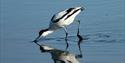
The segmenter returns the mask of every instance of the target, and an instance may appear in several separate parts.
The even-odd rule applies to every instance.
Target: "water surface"
[[[125,12],[125,0],[55,0],[53,1],[47,0],[1,0],[1,4],[0,6],[1,10],[0,15],[0,24],[1,32],[0,30],[1,35],[0,42],[0,62],[3,63],[52,63],[51,55],[46,53],[42,53],[39,51],[39,47],[33,43],[29,42],[35,39],[37,35],[37,32],[41,29],[48,27],[49,23],[50,20],[54,13],[58,13],[57,12],[66,8],[78,6],[83,6],[87,9],[83,12],[78,16],[77,16],[76,20],[81,20],[80,30],[80,34],[84,37],[88,37],[88,40],[84,40],[81,45],[81,46],[83,53],[83,57],[84,58],[80,59],[81,63],[125,63]],[[62,50],[64,50],[66,45],[63,39],[65,35],[64,34],[63,30],[58,30],[58,31],[48,36],[45,40],[41,41],[42,42],[46,44]],[[77,43],[77,39],[76,34],[77,25],[78,24],[74,23],[72,25],[68,27],[69,37],[68,37],[70,45],[68,50],[73,53],[75,54],[79,53],[76,43]]]

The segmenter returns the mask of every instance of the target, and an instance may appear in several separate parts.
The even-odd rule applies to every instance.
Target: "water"
[[[49,24],[49,22],[54,13],[55,13],[66,8],[77,6],[83,6],[87,9],[75,18],[81,20],[80,30],[80,34],[84,37],[88,38],[88,40],[84,40],[81,45],[82,53],[83,53],[83,57],[84,58],[80,59],[81,63],[125,63],[125,12],[125,0],[74,0],[56,0],[52,1],[48,0],[42,1],[44,0],[1,0],[1,4],[0,6],[1,10],[0,16],[1,14],[0,21],[0,29],[1,27],[0,36],[1,36],[0,41],[0,63],[48,63],[52,63],[51,55],[47,53],[41,53],[38,46],[35,44],[30,42],[35,39],[37,35],[37,32],[42,28],[46,28]],[[45,40],[41,41],[41,42],[64,51],[66,44],[65,46],[65,42],[63,39],[65,35],[64,34],[63,30],[58,30],[58,31],[48,36]],[[73,23],[72,25],[68,27],[69,37],[68,37],[70,45],[68,51],[74,54],[79,54],[79,52],[76,42],[77,44],[76,31],[77,27],[76,23]]]

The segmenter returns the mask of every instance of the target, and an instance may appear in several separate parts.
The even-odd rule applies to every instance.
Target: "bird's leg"
[[[75,20],[78,24],[77,36],[81,42],[83,40],[88,40],[90,38],[82,37],[80,34],[79,28],[80,26],[80,20]]]
[[[67,43],[67,39],[65,39],[66,45],[65,51],[66,50],[67,50],[69,46],[68,41]]]
[[[79,30],[80,24],[80,20],[77,20],[78,24],[77,36],[79,39],[79,41],[82,41],[83,39],[81,35],[80,34]]]
[[[68,41],[67,43],[68,33],[66,27],[63,27],[64,30],[66,35],[65,39],[66,45],[66,51],[69,46]]]
[[[83,55],[82,54],[81,45],[80,45],[82,41],[79,40],[77,44],[79,49],[80,55],[79,53],[78,58],[82,58]]]
[[[81,48],[81,45],[80,45],[82,42],[83,41],[79,39],[77,44],[79,49],[80,54],[76,55],[76,58],[82,58],[83,56]]]
[[[77,56],[80,58],[82,58],[82,53],[81,46],[80,45],[83,39],[83,38],[80,34],[79,30],[80,24],[80,20],[77,20],[78,24],[77,36],[79,39],[77,44],[80,52],[80,55]]]

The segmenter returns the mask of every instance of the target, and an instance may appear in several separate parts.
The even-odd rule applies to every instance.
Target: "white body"
[[[71,24],[71,22],[72,24],[74,20],[77,15],[83,10],[85,9],[82,7],[75,7],[73,8],[66,9],[62,11],[57,13],[52,17],[49,27],[46,29],[40,30],[39,35],[34,41],[35,42],[37,42],[39,40],[40,36],[44,37],[47,36],[47,35],[52,33],[56,30],[61,28],[65,28],[64,29],[66,33],[66,38],[67,36],[67,31],[65,27]]]
[[[62,28],[64,28],[72,23],[73,23],[73,22],[75,18],[84,8],[82,7],[76,7],[72,8],[66,9],[62,11],[55,14],[52,18],[50,24],[48,28],[48,31],[44,32],[42,35],[43,37],[47,36],[47,35],[52,33],[56,30]]]

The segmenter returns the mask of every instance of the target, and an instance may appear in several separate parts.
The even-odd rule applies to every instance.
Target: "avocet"
[[[65,32],[66,36],[65,40],[66,39],[67,40],[68,33],[66,27],[72,23],[73,23],[73,22],[75,18],[80,12],[84,10],[84,7],[71,7],[73,8],[66,9],[62,11],[57,13],[54,15],[53,16],[51,19],[49,27],[45,29],[40,30],[38,37],[32,42],[39,42],[37,41],[41,38],[39,37],[44,37],[52,33],[58,29],[59,29],[63,28]]]

